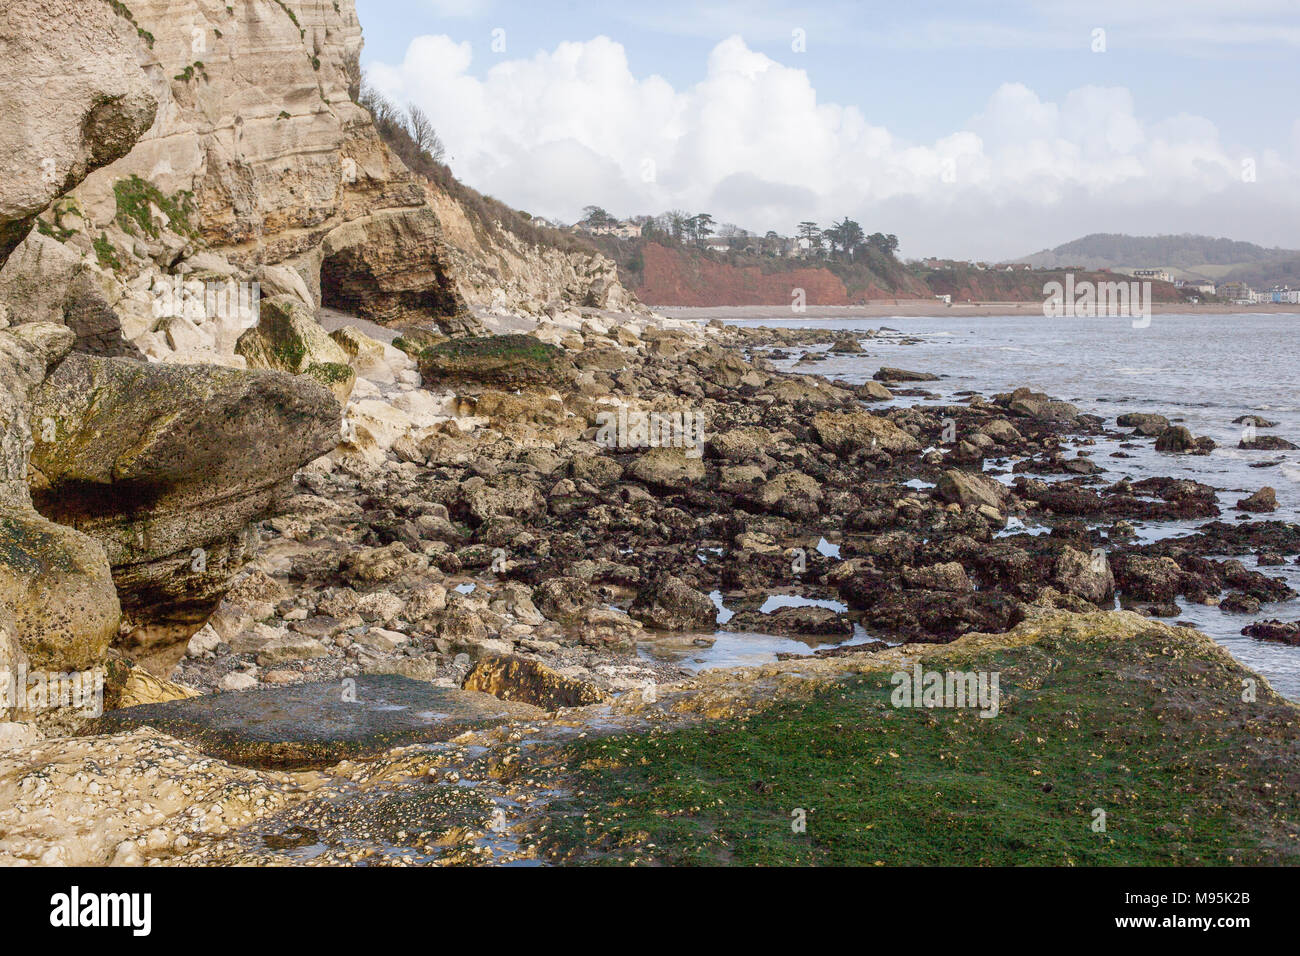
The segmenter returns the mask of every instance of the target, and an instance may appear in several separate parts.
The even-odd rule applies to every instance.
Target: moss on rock
[[[575,367],[562,349],[528,335],[509,334],[481,337],[452,339],[423,349],[416,356],[425,385],[470,382],[487,385],[512,388],[530,385],[560,385],[568,380]]]

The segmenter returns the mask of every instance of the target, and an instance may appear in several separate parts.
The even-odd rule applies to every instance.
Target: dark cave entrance
[[[409,264],[381,280],[375,273],[362,247],[347,247],[327,256],[322,262],[320,276],[322,306],[349,313],[380,324],[406,323],[441,319],[461,313],[464,307],[440,263],[434,260],[426,264]]]

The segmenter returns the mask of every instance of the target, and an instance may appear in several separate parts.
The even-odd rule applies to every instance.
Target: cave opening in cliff
[[[321,305],[383,324],[418,321],[422,319],[438,320],[460,313],[463,307],[440,263],[434,261],[419,270],[407,269],[382,281],[375,273],[362,247],[351,246],[328,255],[322,262],[320,273]]]
[[[368,268],[349,250],[343,250],[327,257],[322,261],[320,276],[322,306],[363,317],[380,321],[376,316],[378,301],[382,295],[377,281]]]

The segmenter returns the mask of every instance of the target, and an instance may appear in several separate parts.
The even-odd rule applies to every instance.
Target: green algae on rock
[[[1055,613],[1032,618],[1005,635],[970,635],[943,647],[903,648],[829,661],[797,661],[701,680],[674,701],[674,688],[663,689],[669,708],[730,713],[729,721],[582,741],[569,747],[558,779],[571,797],[546,820],[538,839],[552,860],[600,863],[906,865],[1227,865],[1300,862],[1300,759],[1292,743],[1300,712],[1203,634],[1123,613],[1082,614]],[[918,661],[925,669],[999,672],[1001,699],[997,717],[983,720],[975,709],[899,708],[892,702],[892,672],[909,672]]]
[[[500,388],[513,388],[531,385],[560,385],[567,381],[575,367],[562,348],[545,343],[531,335],[509,334],[470,338],[459,338],[437,344],[420,351],[417,358],[422,379],[427,387],[464,383]]]

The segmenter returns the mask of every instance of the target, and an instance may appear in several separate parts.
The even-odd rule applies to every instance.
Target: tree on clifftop
[[[590,205],[583,208],[584,217],[580,223],[592,229],[617,225],[617,220],[601,207],[594,205]]]
[[[808,252],[820,255],[823,247],[823,234],[815,221],[803,221],[798,224],[796,233],[799,238],[807,242]]]
[[[714,219],[710,214],[700,213],[687,220],[687,227],[690,234],[697,244],[702,244],[707,237],[713,234]]]
[[[897,237],[892,234],[875,233],[867,238],[866,242],[869,247],[882,254],[889,257],[893,257],[898,247],[899,243]]]
[[[831,242],[833,252],[836,245],[842,250],[846,257],[851,259],[857,248],[862,245],[865,240],[865,235],[860,225],[855,221],[845,217],[841,222],[834,224],[831,229],[826,230],[825,235]]]

